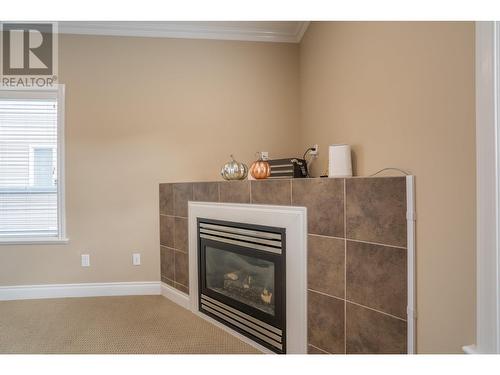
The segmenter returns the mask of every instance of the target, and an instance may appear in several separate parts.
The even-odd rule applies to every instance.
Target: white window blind
[[[60,196],[61,188],[59,174],[58,148],[59,144],[59,96],[57,91],[50,92],[0,90],[0,240],[25,238],[36,239],[60,238],[63,236],[61,222]]]

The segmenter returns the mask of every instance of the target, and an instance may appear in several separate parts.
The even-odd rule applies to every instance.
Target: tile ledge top
[[[199,183],[221,183],[244,182],[248,182],[273,181],[291,181],[295,180],[299,181],[314,180],[342,179],[373,179],[396,178],[404,178],[408,176],[414,176],[412,175],[400,175],[396,176],[363,176],[341,177],[321,177],[299,178],[289,178],[267,179],[259,179],[251,180],[247,179],[241,180],[214,180],[192,181],[184,181],[164,182],[160,182],[160,184],[168,184]]]

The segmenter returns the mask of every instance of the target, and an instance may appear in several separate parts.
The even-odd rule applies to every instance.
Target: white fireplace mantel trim
[[[294,354],[307,354],[307,211],[305,207],[246,204],[195,202],[190,201],[188,205],[189,255],[189,294],[190,308],[192,312],[214,323],[217,323],[204,314],[200,313],[198,307],[198,255],[197,218],[205,218],[286,228],[286,282],[287,286],[286,295],[287,353]],[[261,346],[248,340],[244,340],[262,351]],[[228,330],[240,338],[242,337],[234,331]]]

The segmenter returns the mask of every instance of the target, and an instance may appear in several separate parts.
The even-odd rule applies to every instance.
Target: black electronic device
[[[283,159],[278,159],[268,160],[271,170],[270,175],[268,178],[272,179],[287,178],[304,178],[308,176],[307,168],[307,164],[304,159],[294,158],[287,158]]]

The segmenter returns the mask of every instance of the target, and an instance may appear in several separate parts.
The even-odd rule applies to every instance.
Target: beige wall
[[[420,353],[440,353],[461,352],[461,345],[475,343],[475,124],[474,87],[474,23],[420,23],[323,22],[311,24],[300,46],[301,124],[302,148],[319,142],[321,157],[314,170],[315,176],[325,172],[327,165],[327,144],[346,143],[353,145],[357,174],[366,176],[384,167],[399,167],[416,175],[417,223],[417,303],[418,315],[417,346]]]
[[[221,166],[233,152],[238,160],[250,162],[256,150],[269,150],[275,156],[290,155],[297,147],[292,131],[298,130],[298,45],[285,44],[138,38],[66,36],[60,38],[59,78],[66,86],[66,176],[68,245],[36,246],[0,246],[0,285],[127,281],[155,281],[160,279],[158,215],[158,182],[212,180],[218,178]],[[91,254],[91,268],[80,268],[80,256],[83,252]],[[142,253],[142,266],[132,266],[131,255],[134,250]]]

